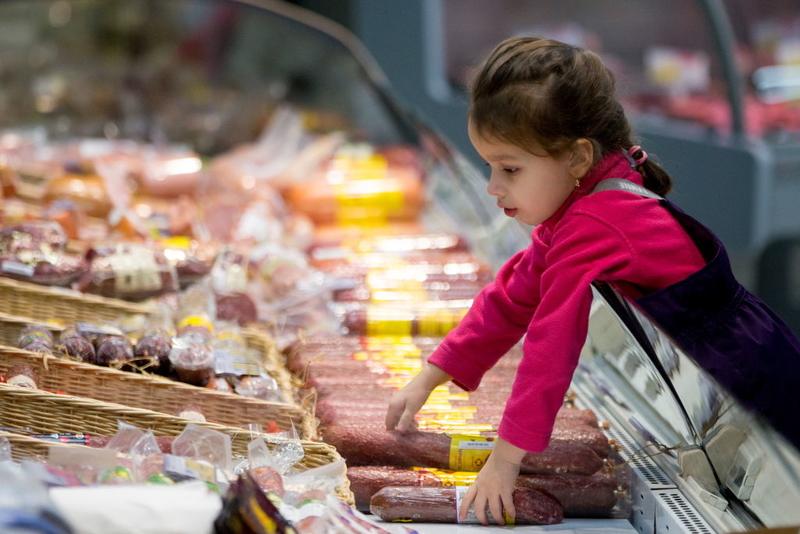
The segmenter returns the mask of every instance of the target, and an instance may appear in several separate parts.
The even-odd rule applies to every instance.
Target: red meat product
[[[17,347],[24,349],[31,343],[36,341],[41,342],[47,345],[52,345],[53,339],[52,333],[50,331],[47,327],[39,325],[29,325],[22,330],[19,335],[17,341]]]
[[[458,523],[458,514],[455,487],[388,487],[382,489],[371,498],[370,512],[386,521],[405,521],[451,523]],[[515,524],[540,524],[549,525],[563,522],[563,510],[555,500],[538,491],[527,488],[516,488],[512,495],[516,513]],[[487,517],[491,516],[487,508]]]
[[[31,365],[24,363],[17,363],[10,368],[6,374],[6,384],[33,389],[38,389],[38,378]]]
[[[285,491],[283,478],[279,472],[273,468],[268,466],[261,466],[263,467],[250,468],[248,471],[263,492],[275,494],[281,497],[285,496]]]
[[[243,326],[249,323],[255,322],[258,318],[258,313],[256,305],[252,298],[248,295],[243,293],[227,293],[225,294],[217,294],[216,299],[217,319],[224,321],[234,321]]]
[[[7,227],[0,230],[0,252],[14,253],[24,250],[34,250],[46,252],[50,252],[63,250],[67,243],[67,237],[63,229],[59,224],[52,221],[34,221]]]
[[[91,249],[87,254],[90,269],[78,280],[78,290],[108,297],[139,300],[178,290],[177,276],[174,268],[169,262],[160,248],[127,243],[114,246],[102,246]]]
[[[519,475],[515,485],[519,487],[534,489],[552,497],[562,506],[565,517],[608,517],[617,502],[616,488],[614,482],[606,475]],[[357,509],[364,511],[369,510],[370,498],[384,487],[413,486],[435,487],[452,485],[452,480],[475,474],[445,472],[453,476],[442,478],[440,474],[423,470],[413,470],[384,466],[357,466],[348,468],[347,475],[354,496]],[[472,480],[462,480],[466,484],[470,484]]]
[[[535,489],[553,497],[562,505],[565,517],[592,517],[596,518],[609,517],[617,501],[616,485],[612,479],[602,474],[586,475],[564,474],[560,475],[521,475],[517,478],[516,486]]]
[[[0,275],[17,280],[41,285],[67,287],[84,274],[87,269],[86,261],[79,255],[62,252],[45,253],[37,250],[22,250],[15,253],[6,253],[0,254]]]
[[[387,466],[353,466],[347,468],[347,477],[350,484],[350,488],[353,493],[357,509],[361,511],[368,511],[371,497],[385,487],[419,487],[438,487],[442,485],[442,481],[434,474],[423,470],[413,470]]]
[[[123,337],[109,336],[99,344],[96,355],[96,363],[99,365],[120,368],[125,364],[129,362],[133,359],[133,350],[127,341]]]
[[[143,364],[150,364],[147,370],[157,371],[161,374],[166,374],[169,370],[171,366],[169,357],[172,347],[171,337],[167,332],[161,331],[148,331],[143,334],[137,342],[134,351],[135,358]]]
[[[611,443],[603,431],[597,427],[592,428],[586,425],[580,426],[557,426],[553,427],[553,432],[551,436],[551,441],[574,443],[581,443],[589,446],[600,456],[604,458],[608,456],[611,450]]]
[[[208,345],[192,341],[188,342],[179,339],[180,343],[174,343],[170,356],[170,361],[177,374],[180,381],[194,385],[203,386],[214,376],[214,355],[212,350]]]
[[[435,432],[409,431],[404,433],[386,430],[382,424],[360,425],[329,425],[324,432],[324,441],[334,446],[350,466],[369,465],[385,465],[399,467],[426,466],[441,469],[464,469],[450,464],[451,439],[449,435]],[[551,442],[550,446],[540,453],[528,453],[523,457],[520,472],[524,474],[559,474],[563,473],[592,474],[603,468],[603,460],[589,447],[581,444],[558,442]]]
[[[96,352],[93,344],[83,337],[76,333],[62,340],[60,346],[60,350],[68,356],[87,363],[96,364]]]
[[[105,448],[113,437],[111,436],[105,436],[87,435],[86,445],[95,448]],[[175,439],[175,436],[156,436],[155,438],[158,446],[161,452],[167,454],[172,454],[172,444]]]

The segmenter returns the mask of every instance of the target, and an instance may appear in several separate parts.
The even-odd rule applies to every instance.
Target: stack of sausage
[[[317,389],[317,412],[324,441],[334,446],[347,461],[349,480],[359,509],[379,515],[386,520],[405,520],[455,522],[455,486],[471,484],[481,461],[467,466],[453,463],[453,451],[461,440],[484,440],[481,449],[491,447],[521,352],[518,348],[513,349],[484,378],[481,389],[468,395],[453,386],[443,386],[435,392],[418,417],[418,429],[403,433],[385,430],[384,419],[389,399],[395,388],[400,387],[412,377],[441,340],[437,338],[410,338],[402,342],[398,340],[348,336],[311,338],[287,354],[290,368],[305,377],[306,386]],[[566,404],[559,412],[550,446],[540,454],[529,453],[524,459],[517,486],[522,511],[517,522],[548,523],[559,522],[562,517],[613,517],[620,509],[618,484],[607,465],[612,446],[593,411],[574,408]]]

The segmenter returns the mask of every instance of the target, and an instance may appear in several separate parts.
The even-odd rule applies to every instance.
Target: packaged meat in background
[[[211,191],[225,190],[240,193],[253,193],[266,186],[282,192],[291,185],[301,183],[316,169],[330,158],[344,141],[343,135],[335,132],[327,135],[311,134],[306,127],[307,116],[302,112],[287,105],[280,105],[275,110],[255,142],[239,144],[235,149],[214,158],[209,167],[209,187]]]
[[[341,150],[332,161],[318,170],[305,181],[291,186],[284,193],[288,203],[296,210],[307,215],[318,226],[337,222],[344,225],[367,226],[384,226],[393,221],[413,221],[419,218],[424,202],[422,178],[416,169],[405,167],[390,167],[385,157],[372,153],[370,147],[366,146],[360,149]]]
[[[214,292],[218,294],[241,293],[246,293],[248,289],[249,271],[249,261],[247,255],[240,252],[229,245],[227,245],[221,249],[216,257],[210,273],[211,285]]]
[[[6,373],[5,378],[5,382],[10,385],[33,389],[38,389],[38,377],[31,365],[23,363],[19,363],[12,366]]]
[[[219,294],[216,294],[216,318],[220,321],[235,322],[242,326],[258,321],[258,312],[256,303],[248,293],[235,293]]]
[[[136,178],[143,192],[151,196],[163,198],[174,198],[184,195],[192,195],[200,184],[203,167],[200,157],[193,151],[179,147],[147,147],[142,153]]]
[[[219,248],[216,243],[199,241],[186,236],[177,236],[156,241],[162,248],[166,257],[175,270],[180,288],[184,289],[199,282],[211,272]]]
[[[213,351],[209,345],[195,341],[188,341],[184,338],[178,337],[173,342],[169,358],[172,366],[176,373],[179,381],[198,386],[204,386],[215,376],[215,361]]]
[[[67,235],[62,226],[53,221],[37,220],[0,228],[0,253],[15,253],[25,250],[48,252],[58,252],[64,250],[67,244]]]
[[[87,272],[88,266],[83,256],[62,251],[21,250],[15,253],[0,253],[0,276],[31,283],[49,286],[69,287]]]
[[[155,244],[119,243],[115,245],[101,245],[93,247],[87,254],[90,269],[78,280],[78,289],[84,292],[122,299],[141,300],[178,290],[178,282],[174,267],[170,264],[161,248]]]
[[[103,180],[98,174],[86,175],[67,173],[62,176],[51,180],[47,184],[43,199],[46,203],[61,199],[66,199],[73,202],[90,217],[106,218],[112,209],[112,203]]]

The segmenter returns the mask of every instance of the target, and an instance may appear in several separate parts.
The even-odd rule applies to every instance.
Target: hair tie
[[[635,145],[628,149],[628,156],[632,158],[634,162],[636,167],[642,165],[648,158],[647,153],[643,150],[641,146]],[[635,153],[642,153],[638,158],[634,158]]]

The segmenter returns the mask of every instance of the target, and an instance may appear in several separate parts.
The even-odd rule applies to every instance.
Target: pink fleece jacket
[[[470,310],[457,327],[449,333],[428,361],[450,374],[457,385],[469,391],[478,387],[484,374],[523,336],[523,354],[498,432],[508,442],[527,451],[540,452],[548,446],[557,412],[572,379],[587,332],[592,295],[591,283],[596,280],[608,282],[625,296],[632,298],[671,285],[700,269],[705,262],[691,239],[659,201],[616,190],[589,194],[598,182],[607,178],[623,178],[642,185],[641,175],[632,170],[623,153],[614,153],[599,162],[555,214],[534,229],[530,246],[516,254],[500,269],[495,279],[478,294]]]

